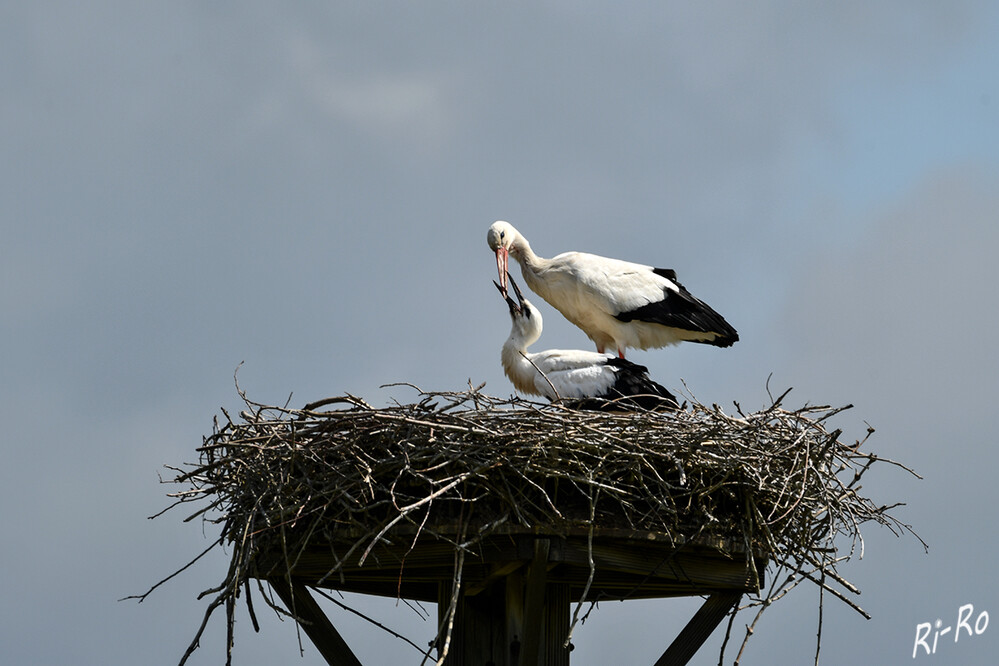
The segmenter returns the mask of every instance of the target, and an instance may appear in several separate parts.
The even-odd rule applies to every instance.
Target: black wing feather
[[[658,269],[653,269],[655,273],[673,282],[679,290],[663,289],[663,300],[650,303],[630,311],[616,314],[617,319],[624,322],[629,322],[634,320],[660,324],[678,329],[706,333],[713,333],[717,336],[711,340],[695,341],[726,348],[739,340],[738,333],[724,318],[705,303],[692,295],[676,278],[676,273],[671,269]]]
[[[667,389],[650,378],[646,367],[621,358],[608,358],[606,364],[616,369],[616,382],[604,396],[588,398],[570,402],[571,406],[580,409],[603,411],[625,411],[637,408],[647,410],[675,410],[679,408],[678,401]]]

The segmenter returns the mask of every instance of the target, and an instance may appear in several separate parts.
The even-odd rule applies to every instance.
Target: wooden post
[[[571,602],[569,585],[561,583],[548,583],[546,587],[546,606],[542,656],[541,666],[569,666],[570,649],[565,644],[569,629],[570,621],[570,608]]]
[[[508,646],[507,656],[505,662],[506,666],[520,666],[522,651],[525,634],[524,626],[525,596],[525,580],[521,569],[508,575],[504,583],[506,602],[505,610],[506,618],[506,638]]]
[[[547,567],[550,544],[549,539],[537,539],[534,543],[534,556],[528,568],[524,604],[524,632],[520,662],[521,666],[540,666],[541,644],[541,636],[544,623],[545,597],[545,586],[547,574]]]
[[[360,662],[326,616],[303,584],[293,582],[290,586],[285,578],[275,578],[270,580],[271,585],[291,613],[298,619],[301,626],[330,666],[361,666]]]
[[[654,666],[681,666],[687,664],[693,656],[728,613],[738,602],[743,593],[736,591],[716,592],[710,596],[658,660]]]
[[[495,577],[488,587],[475,589],[473,594],[460,594],[445,666],[568,666],[568,649],[563,647],[569,624],[569,585],[547,582],[547,575],[550,544],[549,539],[531,539],[533,558],[529,561],[525,575],[522,569],[510,571],[504,575]],[[438,595],[438,617],[440,625],[444,627],[452,590],[450,583],[440,583]]]
[[[505,609],[506,605],[505,586],[500,582],[473,596],[460,595],[452,629],[447,657],[444,663],[448,666],[509,666],[510,647],[507,638]],[[437,653],[443,648],[446,617],[451,595],[451,585],[441,583],[438,607],[438,617],[443,630]]]

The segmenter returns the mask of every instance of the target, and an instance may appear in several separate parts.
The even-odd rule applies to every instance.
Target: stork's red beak
[[[496,249],[496,259],[499,276],[499,281],[501,292],[505,298],[507,296],[508,288],[507,278],[508,262],[508,251],[506,248],[501,246]]]

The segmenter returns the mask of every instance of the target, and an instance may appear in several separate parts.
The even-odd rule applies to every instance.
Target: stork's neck
[[[512,252],[523,268],[535,273],[546,264],[547,260],[535,254],[526,238],[519,236],[511,247]]]
[[[529,359],[530,354],[526,351],[526,347],[512,337],[504,344],[501,354],[501,361],[506,375],[517,390],[523,393],[535,395],[541,395],[535,386],[534,381],[537,371]]]
[[[533,355],[527,352],[527,348],[539,339],[543,328],[542,315],[528,301],[524,300],[521,305],[525,312],[512,316],[511,334],[503,346],[501,354],[501,360],[505,373],[517,389],[522,392],[539,395],[534,383],[537,370],[530,359]]]
[[[535,254],[527,240],[520,237],[517,244],[512,248],[514,257],[520,263],[522,275],[531,289],[547,301],[552,302],[549,291],[549,286],[542,278],[548,271],[552,263],[552,259],[546,259]]]

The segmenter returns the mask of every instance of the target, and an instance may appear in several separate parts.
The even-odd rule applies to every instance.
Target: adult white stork
[[[542,396],[552,400],[561,398],[580,409],[616,410],[639,407],[646,409],[678,409],[676,397],[649,377],[646,368],[624,359],[592,351],[555,349],[534,353],[528,352],[527,348],[541,337],[543,326],[542,314],[523,295],[511,276],[509,282],[517,296],[517,303],[506,294],[500,284],[493,282],[508,303],[512,324],[510,336],[502,347],[501,360],[505,373],[517,390],[527,394]]]
[[[577,252],[567,252],[548,259],[537,256],[526,239],[509,223],[497,220],[488,230],[487,243],[495,253],[501,286],[505,289],[509,255],[519,262],[528,286],[583,331],[596,345],[598,351],[615,350],[622,359],[627,348],[656,348],[687,341],[727,347],[739,340],[738,333],[725,319],[706,304],[692,295],[677,279],[675,271]]]

